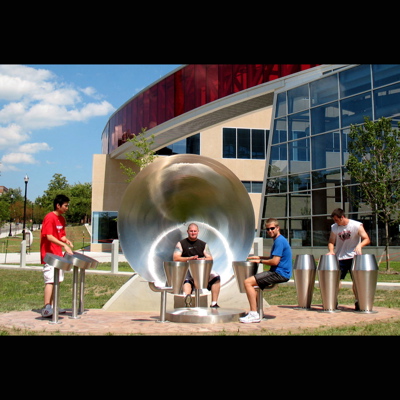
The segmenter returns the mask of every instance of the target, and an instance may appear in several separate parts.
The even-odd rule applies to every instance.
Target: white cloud
[[[31,106],[30,109],[19,118],[18,121],[23,127],[28,127],[33,130],[49,128],[63,125],[70,120],[71,120],[68,116],[68,112],[65,107],[48,103],[39,103]]]
[[[20,99],[35,92],[44,91],[50,91],[53,85],[47,82],[47,80],[55,77],[53,73],[47,70],[28,67],[21,65],[0,65],[0,100],[12,101]]]
[[[1,161],[4,165],[9,164],[22,164],[20,163],[27,164],[33,164],[37,163],[37,162],[31,154],[23,153],[9,153],[11,154],[4,155],[1,160]]]
[[[0,75],[6,75],[11,77],[15,77],[25,79],[28,81],[36,82],[40,82],[45,81],[51,78],[55,78],[55,75],[51,71],[43,69],[37,69],[33,68],[23,65],[16,65],[7,64],[3,65],[0,65]]]
[[[5,127],[0,126],[0,149],[11,149],[23,142],[29,139],[29,134],[23,132],[21,127],[15,124],[11,124]]]
[[[102,96],[98,94],[95,88],[91,87],[88,87],[84,88],[79,89],[86,95],[93,98],[98,99],[98,100],[102,98]]]
[[[46,143],[28,143],[20,146],[18,150],[19,150],[19,152],[25,153],[34,154],[40,151],[49,151],[53,149]]]
[[[33,155],[41,151],[47,151],[52,150],[47,143],[28,143],[34,138],[36,130],[47,129],[67,124],[71,122],[83,122],[95,117],[108,115],[116,109],[108,101],[100,101],[101,97],[93,87],[75,88],[72,84],[60,81],[58,77],[49,70],[34,68],[22,65],[0,65],[0,152],[0,156],[3,164],[2,169],[7,170],[20,163],[31,164],[36,162]],[[56,135],[58,130],[51,130],[50,135]],[[89,100],[85,103],[85,97]]]
[[[78,91],[70,88],[61,88],[57,89],[54,89],[50,91],[41,91],[32,94],[32,99],[35,100],[40,101],[46,104],[50,104],[54,105],[65,106],[69,105],[73,106],[81,101],[80,95]]]
[[[91,103],[84,105],[81,109],[77,110],[72,110],[68,112],[69,118],[75,121],[85,121],[93,117],[97,116],[101,116],[109,114],[112,111],[111,104],[106,101],[99,103]]]
[[[16,103],[18,102],[13,102],[5,105],[0,111],[0,124],[5,124],[12,123],[16,121],[19,121],[20,119],[24,114],[26,110],[25,106],[22,102]]]

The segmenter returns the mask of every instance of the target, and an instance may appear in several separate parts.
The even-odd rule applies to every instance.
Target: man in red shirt
[[[51,253],[55,255],[63,257],[63,253],[62,249],[64,248],[65,252],[69,254],[73,254],[71,248],[73,245],[71,241],[67,239],[65,231],[66,222],[63,216],[68,210],[69,204],[69,198],[64,195],[57,195],[53,203],[53,211],[47,214],[44,219],[42,224],[40,245],[41,259],[41,263],[45,265],[43,269],[45,286],[44,293],[44,307],[41,312],[43,317],[51,317],[53,313],[53,307],[52,309],[53,299],[54,275],[54,268],[43,261],[47,253]],[[64,281],[64,270],[59,270],[59,282]],[[63,309],[58,312],[65,312]]]

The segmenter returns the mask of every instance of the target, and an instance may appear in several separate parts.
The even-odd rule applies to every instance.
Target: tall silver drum
[[[207,288],[213,264],[213,260],[189,260],[189,271],[193,278],[195,289],[202,289]]]
[[[354,287],[355,285],[355,294],[359,304],[360,312],[365,313],[372,313],[373,305],[378,277],[378,267],[375,256],[371,254],[363,254],[361,255],[356,255],[353,260],[351,271]]]
[[[163,264],[167,279],[167,286],[172,287],[172,293],[176,294],[180,294],[182,291],[182,286],[189,267],[189,264],[186,262],[176,262],[170,261],[172,262],[164,262]]]
[[[247,261],[234,261],[232,264],[235,276],[240,293],[246,293],[244,285],[244,280],[256,274],[258,270],[259,264],[255,262]]]
[[[315,260],[313,255],[307,254],[303,254],[301,255],[297,255],[295,261],[293,268],[294,279],[297,293],[298,305],[299,309],[310,309],[314,290],[316,270],[316,265]]]
[[[324,312],[338,312],[337,307],[339,286],[340,280],[340,270],[339,266],[338,261],[335,255],[322,255],[317,269],[318,273],[320,287]]]

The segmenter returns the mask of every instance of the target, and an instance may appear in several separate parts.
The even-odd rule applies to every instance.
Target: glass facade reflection
[[[118,211],[102,211],[100,212],[92,212],[92,243],[112,243],[113,240],[118,239],[117,224]]]
[[[373,120],[383,117],[392,118],[395,128],[400,117],[400,65],[380,65],[365,64],[352,67],[343,68],[324,77],[275,94],[272,127],[268,146],[265,192],[259,227],[263,227],[265,219],[276,216],[280,221],[283,234],[288,238],[293,246],[327,246],[332,221],[330,217],[332,210],[338,207],[343,208],[349,217],[363,222],[371,238],[371,246],[382,246],[383,231],[384,227],[377,223],[368,206],[362,203],[357,209],[347,194],[356,188],[356,183],[351,181],[345,167],[348,156],[348,136],[351,124],[362,124],[365,116]],[[397,226],[391,226],[392,245],[400,245],[399,230]],[[267,237],[266,233],[260,228],[261,236]]]

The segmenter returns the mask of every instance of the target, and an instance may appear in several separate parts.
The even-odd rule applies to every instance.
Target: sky
[[[32,201],[43,195],[54,175],[59,174],[65,177],[70,185],[92,182],[92,162],[93,154],[101,154],[101,134],[110,116],[128,100],[146,87],[182,65],[183,64],[95,64],[85,65],[71,64],[37,65],[23,64],[15,65],[0,65],[0,186],[15,189],[20,188],[23,196],[25,192],[24,176],[28,175],[27,198]]]

